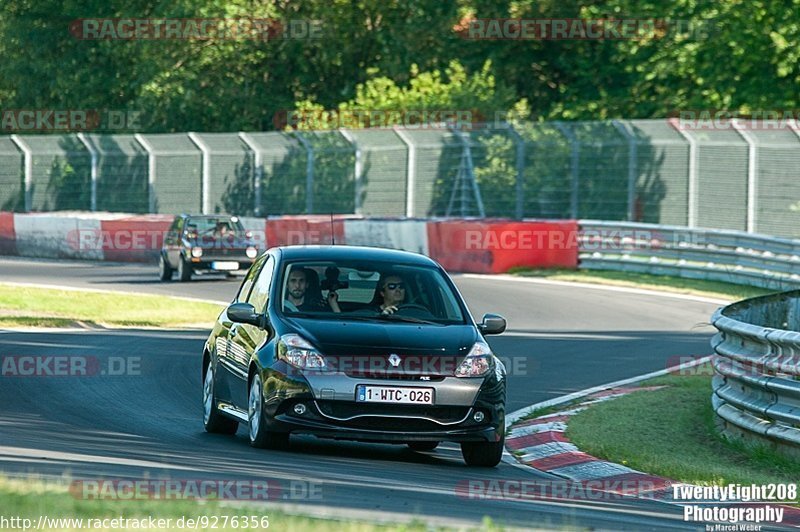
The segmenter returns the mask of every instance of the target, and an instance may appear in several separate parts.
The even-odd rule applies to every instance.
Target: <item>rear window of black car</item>
[[[341,261],[294,261],[284,267],[280,281],[280,292],[283,296],[281,310],[288,315],[302,313],[304,317],[319,319],[341,319],[352,315],[362,318],[379,315],[383,297],[383,290],[392,286],[404,293],[402,301],[398,305],[404,308],[396,315],[413,317],[445,324],[466,324],[465,311],[458,295],[440,270],[431,267],[373,262],[369,263]],[[302,272],[306,279],[305,291],[302,295],[302,305],[291,304],[288,279],[293,272]],[[334,290],[338,295],[338,302],[341,312],[335,312],[328,303],[328,294]]]

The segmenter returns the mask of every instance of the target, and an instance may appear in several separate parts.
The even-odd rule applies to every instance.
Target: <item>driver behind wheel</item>
[[[407,294],[406,283],[399,275],[391,274],[381,278],[376,288],[376,293],[372,302],[377,312],[383,315],[390,315],[397,311],[399,306],[405,303]]]

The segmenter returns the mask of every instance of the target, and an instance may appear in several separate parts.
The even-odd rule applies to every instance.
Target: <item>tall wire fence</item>
[[[583,218],[739,230],[800,238],[800,130],[795,123],[757,131],[736,126],[713,129],[684,129],[672,120],[617,120],[613,121],[499,123],[462,132],[444,125],[395,128],[321,131],[110,135],[92,134],[46,135],[15,135],[0,137],[0,211],[94,210],[133,213],[224,212],[247,215],[354,213],[367,216],[418,217],[459,216],[522,218]]]

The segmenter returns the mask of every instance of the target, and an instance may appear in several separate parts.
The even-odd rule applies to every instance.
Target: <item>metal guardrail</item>
[[[714,368],[712,404],[724,433],[730,436],[769,443],[796,456],[800,455],[800,333],[790,329],[800,329],[800,290],[742,300],[720,309],[712,316],[712,323],[718,330],[711,343],[716,354],[712,362]]]
[[[781,238],[736,231],[703,229],[635,223],[579,220],[579,269],[611,270],[721,281],[780,290],[800,288],[800,240]]]

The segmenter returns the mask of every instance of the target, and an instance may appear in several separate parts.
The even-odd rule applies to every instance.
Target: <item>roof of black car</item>
[[[317,246],[319,245],[303,246],[287,246],[279,247],[283,259],[290,260],[306,259],[311,260],[367,260],[431,266],[436,264],[432,259],[420,254],[405,251],[375,247],[336,245]]]

